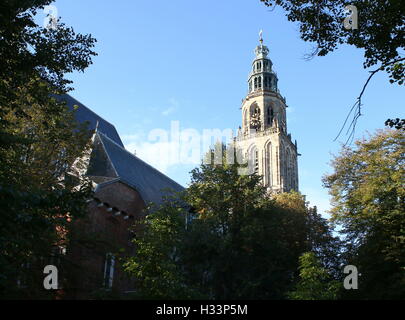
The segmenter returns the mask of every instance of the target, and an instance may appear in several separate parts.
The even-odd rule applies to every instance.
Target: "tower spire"
[[[263,93],[272,91],[273,92],[278,92],[277,85],[277,76],[272,69],[272,62],[268,57],[269,50],[267,46],[263,44],[263,30],[260,30],[259,35],[259,45],[256,46],[255,51],[256,56],[252,64],[252,69],[249,75],[248,82],[249,89],[248,90],[248,94],[255,94],[259,91]]]

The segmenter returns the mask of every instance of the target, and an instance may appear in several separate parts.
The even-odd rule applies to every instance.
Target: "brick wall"
[[[117,181],[100,187],[94,195],[95,200],[89,202],[89,211],[87,217],[74,222],[74,226],[71,235],[71,242],[68,249],[67,260],[69,265],[68,269],[70,287],[65,289],[67,298],[80,299],[97,298],[104,295],[108,296],[120,294],[134,289],[133,283],[122,270],[119,259],[131,253],[134,249],[131,241],[133,234],[130,230],[136,231],[132,225],[142,217],[145,204],[139,193],[121,182]],[[106,253],[112,253],[115,257],[115,264],[113,276],[112,288],[107,290],[103,289],[103,283]]]

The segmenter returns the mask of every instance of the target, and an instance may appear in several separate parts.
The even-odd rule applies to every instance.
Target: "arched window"
[[[268,125],[272,125],[274,114],[274,112],[272,108],[271,107],[270,105],[267,109],[267,123]]]
[[[250,107],[250,128],[253,129],[260,130],[261,126],[261,121],[262,123],[261,117],[261,113],[260,109],[256,103],[253,103]]]
[[[257,147],[253,145],[248,152],[248,168],[249,174],[258,173],[259,167],[259,155]]]
[[[252,83],[253,82],[249,81],[249,94],[252,90]]]
[[[277,82],[276,78],[273,78],[272,81],[272,85],[271,85],[274,90],[277,88]]]
[[[262,86],[262,79],[260,75],[258,78],[258,88],[261,88]]]
[[[269,188],[270,187],[272,186],[272,152],[271,143],[269,142],[266,146],[265,150],[265,154],[266,172],[266,180],[265,182]]]
[[[257,89],[257,79],[255,76],[254,81],[254,89]]]
[[[290,183],[291,189],[292,189],[296,190],[296,178],[295,180],[296,174],[294,160],[293,154],[291,152],[290,155]]]
[[[280,146],[280,173],[281,179],[283,186],[284,189],[287,189],[287,180],[288,182],[287,174],[288,176],[287,168],[288,164],[287,157],[287,151],[285,145],[281,141]]]
[[[248,126],[248,116],[247,109],[245,109],[243,115],[244,127],[247,128]]]
[[[286,182],[285,186],[287,189],[287,191],[290,191],[292,187],[291,179],[292,177],[292,168],[291,157],[291,153],[289,148],[287,148],[286,151],[285,163],[286,165]]]
[[[254,164],[255,163],[254,171],[257,175],[259,172],[259,154],[257,149],[255,152],[255,160]]]

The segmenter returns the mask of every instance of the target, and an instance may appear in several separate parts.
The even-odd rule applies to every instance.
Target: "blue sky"
[[[75,89],[72,95],[100,115],[115,125],[127,148],[184,186],[189,182],[189,171],[196,165],[163,161],[159,154],[166,147],[147,138],[156,129],[170,130],[172,121],[178,121],[181,130],[192,128],[198,132],[212,128],[236,130],[241,123],[240,104],[247,91],[247,78],[254,55],[253,51],[258,42],[258,31],[263,28],[264,43],[270,48],[270,56],[278,75],[281,94],[286,97],[288,106],[288,130],[299,143],[299,176],[300,190],[313,205],[317,205],[323,213],[329,208],[328,192],[322,188],[321,177],[331,170],[328,163],[340,148],[340,143],[333,140],[368,76],[368,71],[362,68],[363,51],[346,46],[325,57],[317,57],[308,62],[302,58],[311,51],[311,45],[300,40],[297,25],[287,21],[281,9],[271,11],[258,0],[215,0],[198,2],[182,0],[165,1],[161,0],[150,1],[60,0],[55,3],[59,15],[66,24],[73,26],[76,32],[92,34],[98,41],[93,65],[82,74],[71,74]],[[389,84],[386,74],[377,74],[368,87],[363,100],[363,115],[359,120],[356,133],[356,139],[381,127],[388,117],[404,117],[404,101],[403,88]]]

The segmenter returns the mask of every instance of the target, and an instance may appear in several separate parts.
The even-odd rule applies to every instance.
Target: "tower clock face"
[[[250,124],[251,128],[255,129],[259,129],[260,127],[260,114],[259,114],[255,112],[251,117]]]

